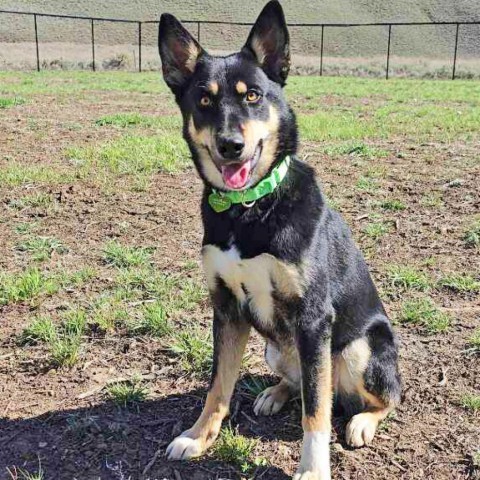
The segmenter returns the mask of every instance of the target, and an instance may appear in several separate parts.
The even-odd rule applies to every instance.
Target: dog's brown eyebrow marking
[[[238,81],[236,85],[236,90],[239,94],[243,94],[247,92],[248,88],[245,82],[241,81]]]
[[[215,81],[213,81],[209,83],[207,87],[209,92],[214,95],[217,95],[219,90],[219,86],[217,82]]]

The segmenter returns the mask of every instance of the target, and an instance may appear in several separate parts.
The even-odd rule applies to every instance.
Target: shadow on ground
[[[109,401],[89,407],[67,410],[52,411],[29,419],[0,419],[0,479],[12,479],[6,468],[20,468],[33,472],[37,470],[40,463],[45,474],[44,480],[145,480],[182,479],[194,480],[242,478],[237,470],[225,463],[215,460],[212,454],[191,462],[167,462],[164,456],[165,449],[171,439],[193,424],[200,412],[206,393],[205,389],[196,389],[181,395],[169,395],[162,398],[144,402],[128,408],[121,408]],[[301,439],[300,412],[297,402],[274,417],[253,418],[252,407],[253,398],[239,389],[233,399],[231,422],[244,436],[260,438],[264,441],[286,441],[296,442]],[[291,477],[274,466],[257,468],[252,477],[283,480]]]

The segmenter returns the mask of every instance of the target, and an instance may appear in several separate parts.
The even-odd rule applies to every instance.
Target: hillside
[[[465,21],[480,20],[480,3],[476,0],[387,0],[327,0],[309,3],[298,0],[286,0],[282,2],[289,22],[320,23],[438,21]],[[171,0],[156,1],[152,0],[129,0],[105,1],[79,0],[75,2],[64,0],[0,0],[0,9],[145,20],[157,19],[161,12],[168,11],[185,20],[254,21],[261,8],[259,1],[227,2],[216,0],[178,2]],[[400,57],[438,59],[449,65],[453,52],[455,26],[394,26],[392,37],[392,54]],[[334,28],[330,27],[325,30],[324,55],[332,57],[383,58],[387,47],[387,27]],[[86,21],[51,19],[40,18],[38,22],[39,38],[42,43],[57,42],[73,45],[90,42],[90,24]],[[201,36],[203,45],[213,50],[229,51],[241,47],[249,27],[234,27],[226,25],[202,26]],[[137,26],[103,22],[95,24],[96,43],[103,45],[135,45],[137,41]],[[0,42],[30,42],[34,39],[32,18],[28,17],[0,14]],[[320,29],[309,27],[291,28],[293,53],[313,58],[318,55],[320,48]],[[480,25],[460,27],[459,59],[480,58]],[[143,30],[143,45],[155,47],[156,43],[156,25],[144,25]],[[196,34],[195,25],[192,32]]]

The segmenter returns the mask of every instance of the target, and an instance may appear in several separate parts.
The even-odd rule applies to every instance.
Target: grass
[[[214,445],[213,452],[216,457],[220,460],[231,464],[237,467],[243,474],[252,471],[255,467],[266,464],[265,459],[254,459],[254,452],[257,445],[257,440],[248,438],[240,434],[229,425],[221,430],[219,436]]]
[[[105,332],[113,330],[117,325],[124,324],[128,318],[129,313],[119,297],[120,296],[110,293],[103,294],[96,299],[92,307],[92,312],[91,323],[95,325]]]
[[[45,343],[48,347],[50,364],[55,367],[71,367],[75,365],[79,359],[81,347],[81,339],[85,332],[87,321],[86,313],[82,308],[74,307],[63,313],[63,320],[60,326],[56,325],[50,317],[36,317],[29,326],[24,329],[21,336],[21,342],[25,344],[38,343]]]
[[[476,221],[466,230],[464,234],[463,239],[465,243],[468,247],[476,248],[480,248],[480,221]]]
[[[390,224],[385,222],[371,222],[364,227],[363,230],[364,235],[370,238],[375,241],[379,240],[382,237],[387,234],[390,230]]]
[[[0,169],[0,183],[10,186],[17,186],[26,184],[55,185],[69,183],[78,180],[77,174],[74,172],[66,171],[62,166],[55,167],[31,165],[26,165],[15,161],[7,164]]]
[[[398,318],[399,322],[403,324],[411,324],[421,326],[430,334],[445,332],[449,327],[451,322],[450,316],[442,312],[437,308],[432,300],[428,298],[421,298],[406,301],[403,303],[401,311]]]
[[[469,393],[463,395],[460,400],[461,405],[468,410],[470,410],[474,412],[476,412],[480,410],[480,395],[470,394]]]
[[[15,96],[16,97],[0,97],[0,109],[4,109],[21,105],[25,103],[25,99],[24,98]]]
[[[41,342],[45,342],[46,343],[54,341],[57,336],[57,330],[55,325],[52,320],[48,317],[41,316],[34,319],[31,324],[24,329],[21,336],[21,343],[25,344],[29,344]]]
[[[35,222],[29,222],[31,223],[24,222],[26,223],[20,223],[16,225],[14,230],[16,234],[23,235],[30,234],[39,225]]]
[[[439,286],[445,287],[450,289],[456,292],[464,293],[469,292],[480,292],[480,281],[478,281],[473,277],[469,275],[456,274],[452,274],[444,277],[438,282]]]
[[[20,198],[21,199],[10,201],[9,206],[19,210],[30,207],[33,208],[37,208],[41,207],[46,208],[52,204],[53,200],[51,195],[41,192],[36,194]]]
[[[66,253],[68,250],[60,241],[54,238],[37,236],[30,238],[18,244],[16,248],[20,251],[29,253],[32,255],[32,259],[38,261],[43,261],[51,257],[54,252],[61,254]]]
[[[392,211],[401,211],[406,209],[406,205],[400,200],[396,199],[391,199],[393,200],[387,200],[383,201],[380,203],[380,207],[385,210]]]
[[[249,375],[244,378],[240,381],[240,386],[244,391],[250,395],[255,398],[263,391],[270,386],[270,383],[263,378]]]
[[[375,178],[365,176],[361,176],[358,180],[356,184],[356,188],[361,191],[364,192],[372,194],[376,192],[379,189],[378,180]]]
[[[63,315],[62,329],[64,333],[68,336],[73,337],[81,337],[85,332],[86,327],[87,323],[87,315],[86,311],[82,308],[77,307],[73,307],[66,311]]]
[[[178,332],[174,335],[170,346],[170,350],[178,359],[183,369],[187,372],[201,376],[206,376],[211,370],[213,359],[213,349],[212,342],[209,336],[197,329],[190,329]]]
[[[163,337],[172,331],[168,321],[166,308],[159,302],[144,305],[138,324],[133,329],[134,333],[143,334],[147,334],[156,337]]]
[[[0,272],[0,305],[31,300],[43,295],[51,295],[57,292],[61,286],[58,281],[54,277],[42,272],[36,268],[29,268],[21,273],[10,273]]]
[[[151,248],[136,247],[123,245],[116,241],[112,240],[106,244],[103,250],[103,259],[107,264],[121,268],[124,267],[130,267],[146,265],[150,263],[152,250]]]
[[[387,275],[389,281],[392,287],[399,289],[402,291],[410,290],[425,291],[431,287],[432,283],[431,279],[424,273],[410,266],[393,265],[388,268]]]
[[[98,126],[115,126],[123,128],[134,126],[142,126],[149,127],[155,124],[155,118],[153,117],[142,115],[138,113],[120,113],[118,114],[106,115],[97,120],[95,123]]]
[[[78,362],[80,354],[81,344],[81,340],[78,335],[70,334],[65,334],[60,337],[58,337],[49,343],[51,364],[56,367],[73,367]]]
[[[470,336],[467,342],[467,345],[470,353],[480,353],[480,328],[479,328]]]
[[[11,469],[7,467],[7,470],[12,480],[45,480],[45,473],[43,470],[39,459],[38,471],[32,472],[21,468],[13,467],[12,471]]]
[[[113,401],[117,405],[125,408],[129,406],[133,406],[145,400],[148,395],[148,389],[142,385],[138,379],[134,378],[128,381],[116,382],[111,384],[106,387],[106,394],[107,398]]]
[[[163,132],[155,136],[133,135],[126,135],[97,146],[81,147],[72,147],[66,150],[66,155],[69,160],[82,170],[84,175],[91,171],[104,171],[105,175],[113,174],[120,175],[136,175],[141,173],[150,174],[160,172],[177,173],[190,165],[189,156],[185,142],[181,138],[180,133]]]

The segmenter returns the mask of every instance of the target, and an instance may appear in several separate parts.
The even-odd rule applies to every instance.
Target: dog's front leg
[[[215,313],[213,322],[214,342],[214,359],[210,387],[202,413],[192,428],[184,432],[172,441],[165,452],[170,460],[182,460],[200,456],[214,441],[218,435],[224,417],[228,414],[230,401],[238,375],[244,350],[249,336],[250,327],[247,323],[237,319],[231,320]]]
[[[315,315],[311,312],[299,320],[297,339],[302,375],[302,424],[304,432],[300,466],[293,480],[331,480],[329,447],[331,427],[332,393],[331,339],[331,314],[321,309],[315,309]]]

